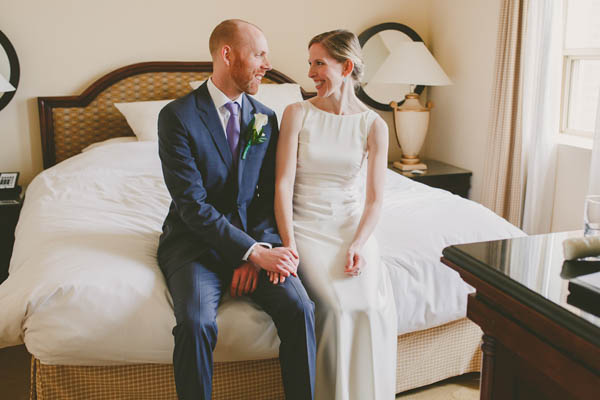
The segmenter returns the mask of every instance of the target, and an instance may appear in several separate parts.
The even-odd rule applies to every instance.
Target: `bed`
[[[79,96],[38,98],[45,170],[30,183],[15,235],[16,239],[7,280],[0,287],[0,348],[24,343],[31,354],[32,399],[176,399],[171,361],[173,344],[171,330],[175,323],[169,294],[155,256],[161,228],[170,200],[163,181],[155,140],[142,140],[131,115],[123,114],[113,104],[175,99],[191,91],[190,83],[208,78],[212,64],[199,62],[149,62],[123,67],[99,79]],[[391,273],[398,316],[397,393],[481,368],[480,329],[465,318],[467,294],[473,290],[439,261],[442,249],[451,244],[520,236],[524,233],[480,205],[438,189],[431,188],[389,171],[387,177],[383,216],[376,233],[385,266]],[[218,313],[218,343],[214,355],[213,399],[283,399],[283,391],[277,357],[278,337],[269,316],[248,300],[224,297]],[[261,86],[267,88],[293,88],[294,82],[280,72],[270,70]],[[296,85],[297,97],[311,96]],[[282,104],[272,105],[280,113]]]

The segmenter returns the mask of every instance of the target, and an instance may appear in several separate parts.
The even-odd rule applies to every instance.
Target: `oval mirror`
[[[410,85],[398,84],[375,84],[369,85],[369,81],[390,53],[390,49],[397,43],[403,41],[423,41],[419,35],[408,26],[398,23],[384,23],[369,28],[358,36],[359,41],[362,48],[363,58],[365,65],[365,72],[357,94],[360,99],[371,107],[384,111],[390,111],[393,109],[388,105],[392,101],[396,101],[399,105],[403,103],[405,95],[410,92]],[[418,85],[414,91],[419,94],[423,93],[424,85]]]
[[[11,43],[4,33],[0,30],[0,73],[15,89],[14,91],[0,92],[0,111],[11,101],[15,94],[18,86],[20,75],[20,70],[18,58],[15,50]]]

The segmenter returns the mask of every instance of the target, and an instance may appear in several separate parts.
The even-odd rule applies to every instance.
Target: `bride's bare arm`
[[[386,123],[380,118],[376,118],[371,127],[367,141],[368,156],[366,190],[366,197],[364,209],[356,232],[348,252],[348,258],[345,270],[350,275],[355,275],[360,272],[360,268],[364,262],[361,253],[363,247],[367,240],[373,232],[380,217],[383,200],[383,196],[385,180],[385,175],[387,167],[388,141],[388,129]]]
[[[299,102],[286,107],[282,119],[276,157],[275,203],[274,209],[278,230],[284,246],[292,248],[297,252],[296,245],[294,238],[292,216],[293,212],[292,207],[293,192],[296,170],[297,153],[298,143],[298,134],[301,127],[302,106]]]

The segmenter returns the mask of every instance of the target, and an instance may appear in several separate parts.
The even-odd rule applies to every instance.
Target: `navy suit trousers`
[[[173,359],[176,388],[179,399],[192,400],[211,400],[213,364],[212,353],[216,345],[217,337],[216,315],[219,302],[224,291],[229,289],[229,281],[199,261],[193,261],[176,270],[166,281],[173,299],[176,322],[173,332],[175,343]],[[315,357],[316,347],[314,331],[314,304],[308,296],[300,280],[294,277],[287,278],[283,284],[275,285],[269,282],[266,272],[261,270],[256,290],[248,296],[271,316],[276,326],[281,343],[279,351],[279,357],[286,399],[312,399],[314,391]]]

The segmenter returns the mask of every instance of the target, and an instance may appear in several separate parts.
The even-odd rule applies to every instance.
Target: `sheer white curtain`
[[[600,96],[599,94],[596,116],[595,130],[592,153],[590,169],[590,177],[588,190],[588,194],[600,195]]]
[[[530,1],[527,13],[527,31],[523,63],[523,105],[522,120],[523,142],[522,162],[523,180],[525,187],[522,227],[529,235],[550,232],[554,199],[557,149],[555,142],[555,136],[559,130],[562,41],[562,2],[553,0]]]

